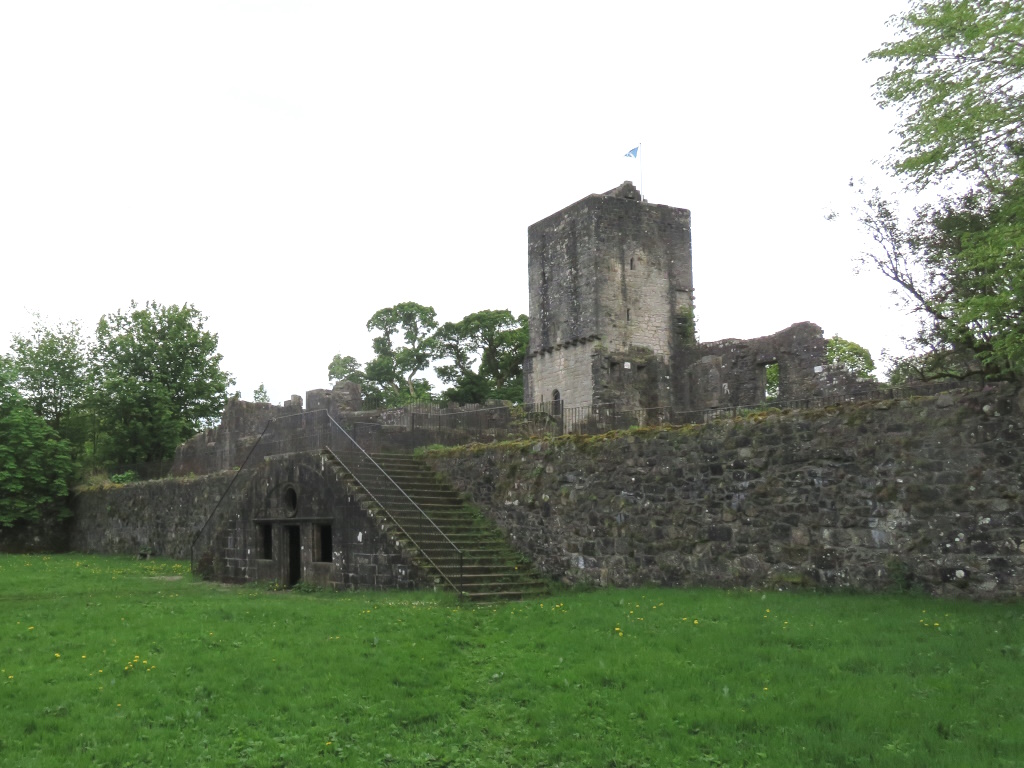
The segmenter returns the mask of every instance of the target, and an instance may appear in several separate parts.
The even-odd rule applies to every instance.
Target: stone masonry
[[[670,392],[665,375],[675,346],[692,341],[692,323],[684,324],[681,340],[675,316],[692,317],[692,278],[689,211],[643,203],[635,187],[628,182],[602,195],[592,195],[529,227],[530,343],[524,367],[525,399],[533,403],[559,401],[578,406],[608,402],[609,377],[615,369],[637,372],[633,364],[637,358],[646,361],[649,369],[617,397],[643,408],[669,404]]]
[[[1024,392],[989,390],[760,415],[685,427],[453,449],[429,454],[431,464],[471,498],[544,573],[563,582],[624,586],[645,584],[772,588],[815,586],[870,590],[916,588],[939,594],[992,598],[1024,596],[1024,483],[1019,469],[1024,451]]]
[[[591,195],[529,227],[530,344],[524,363],[525,402],[545,407],[613,405],[625,411],[673,406],[686,411],[730,405],[753,405],[765,401],[765,366],[779,365],[779,400],[789,400],[861,390],[867,385],[839,372],[826,370],[825,339],[819,326],[804,322],[767,337],[748,340],[731,339],[698,344],[695,337],[690,211],[644,202],[634,186],[628,181],[607,193]]]

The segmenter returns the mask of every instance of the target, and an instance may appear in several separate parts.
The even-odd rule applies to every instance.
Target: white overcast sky
[[[884,22],[907,8],[907,1],[763,2],[386,2],[25,0],[0,4],[0,351],[40,313],[49,321],[80,320],[91,331],[102,314],[147,301],[196,304],[219,337],[225,364],[247,400],[262,381],[275,402],[327,384],[327,364],[338,351],[364,361],[371,355],[366,320],[379,308],[409,300],[433,306],[443,321],[484,308],[527,313],[527,226],[590,193],[607,191],[627,179],[640,183],[640,164],[624,153],[642,141],[643,192],[649,201],[692,210],[697,329],[702,340],[766,335],[805,319],[866,346],[876,355],[912,330],[879,278],[852,269],[865,241],[849,216],[826,223],[828,211],[848,212],[855,201],[849,177],[883,177],[876,164],[892,147],[895,116],[876,107],[870,86],[882,70],[863,57],[893,34]]]

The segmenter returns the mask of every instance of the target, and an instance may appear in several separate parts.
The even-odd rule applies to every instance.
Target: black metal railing
[[[708,423],[720,419],[738,417],[768,410],[795,410],[826,407],[859,402],[893,400],[965,388],[961,382],[933,382],[901,387],[871,387],[859,392],[690,410],[670,406],[632,409],[610,404],[570,406],[560,402],[483,408],[446,407],[417,404],[407,410],[388,412],[388,418],[378,423],[361,422],[352,426],[361,444],[374,446],[372,451],[409,449],[429,445],[457,445],[469,443],[541,438],[572,434],[598,434],[627,428]]]
[[[463,592],[464,554],[416,502],[412,500],[398,484],[325,409],[288,415],[269,420],[214,506],[192,543],[190,554],[193,573],[216,579],[227,565],[218,561],[216,541],[223,528],[221,518],[231,506],[228,502],[245,470],[250,469],[269,456],[297,452],[321,452],[336,461],[364,490],[381,512],[423,557],[445,582],[461,596]],[[411,519],[424,524],[430,536],[409,531]],[[445,556],[452,561],[446,569],[437,562]]]
[[[329,424],[329,440],[322,449],[337,462],[362,488],[379,509],[450,587],[462,597],[464,590],[464,553],[435,522],[367,452],[349,433],[324,411]],[[405,522],[418,522],[426,526],[429,536],[411,533]],[[447,569],[438,564],[442,555],[453,560]],[[458,578],[453,579],[450,572],[454,565]],[[405,518],[402,512],[411,516],[411,520]]]

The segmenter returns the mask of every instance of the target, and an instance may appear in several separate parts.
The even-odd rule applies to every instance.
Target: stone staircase
[[[379,453],[372,457],[379,467],[393,480],[393,485],[381,472],[360,470],[355,464],[351,474],[328,452],[324,452],[327,460],[336,466],[349,484],[360,490],[356,495],[362,506],[378,515],[386,531],[411,558],[414,564],[428,573],[436,572],[446,586],[448,582],[468,600],[487,602],[518,599],[548,593],[548,582],[534,570],[526,559],[510,547],[499,530],[466,504],[457,492],[441,480],[426,463],[409,454]],[[405,493],[397,492],[395,484]],[[459,568],[461,551],[462,573]]]

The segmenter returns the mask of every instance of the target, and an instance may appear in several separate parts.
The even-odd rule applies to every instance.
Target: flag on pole
[[[624,155],[627,157],[637,158],[639,149],[639,145],[630,150]]]

